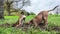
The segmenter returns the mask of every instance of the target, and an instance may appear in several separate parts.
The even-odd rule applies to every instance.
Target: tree
[[[4,17],[4,0],[0,0],[0,19],[3,19]]]
[[[31,14],[29,12],[25,12],[27,13],[27,17],[28,16]]]
[[[12,6],[13,4],[13,8],[16,10],[20,10],[23,9],[24,5],[25,7],[30,6],[31,2],[30,4],[30,0],[14,0]]]
[[[9,0],[7,0],[6,3],[7,7],[8,15],[11,15],[10,9],[11,5],[13,2],[14,1],[9,2]]]
[[[31,12],[30,15],[35,15],[35,13]]]
[[[11,0],[6,0],[7,9],[8,13],[8,15],[11,15],[11,12],[13,12],[17,11],[18,12],[21,8],[22,10],[23,6],[30,6],[30,0],[13,0],[9,1]],[[11,11],[9,11],[13,8],[15,11]],[[19,3],[20,3],[20,4],[19,5]],[[19,7],[18,8],[18,6],[19,6]],[[12,7],[12,8],[11,9],[11,7]]]

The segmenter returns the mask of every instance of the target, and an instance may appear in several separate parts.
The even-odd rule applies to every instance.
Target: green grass
[[[47,31],[43,30],[42,32],[42,30],[38,28],[39,29],[36,29],[32,27],[27,31],[23,31],[22,29],[18,29],[13,27],[0,27],[0,34],[58,34],[59,33],[60,34],[59,32],[53,31]],[[54,25],[60,26],[60,15],[49,15],[48,20],[49,24],[48,25],[49,27],[56,26]],[[0,18],[0,24],[4,24],[7,23],[11,24],[16,23],[17,19],[18,21],[18,16],[4,16],[5,18],[5,20],[1,20]],[[31,15],[26,17],[26,22],[27,22],[34,18],[35,16],[36,15]]]
[[[4,24],[7,23],[11,24],[16,22],[18,20],[18,16],[4,16],[5,19],[3,20],[0,19],[0,24]]]
[[[48,20],[49,23],[52,23],[58,26],[60,26],[60,15],[49,15]]]
[[[34,18],[36,16],[34,15],[30,15],[26,17],[25,21],[28,22]]]

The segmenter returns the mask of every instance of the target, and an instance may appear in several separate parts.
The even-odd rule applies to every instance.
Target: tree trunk
[[[11,14],[10,10],[10,6],[9,4],[7,9],[8,13],[9,17]]]
[[[0,0],[0,19],[3,19],[4,17],[4,0]]]

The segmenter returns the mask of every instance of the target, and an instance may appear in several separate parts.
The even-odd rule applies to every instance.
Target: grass
[[[60,33],[52,30],[51,31],[47,31],[43,30],[43,32],[40,28],[36,28],[38,29],[31,27],[29,30],[25,31],[21,30],[23,29],[19,29],[12,27],[0,27],[0,34],[60,34]],[[49,15],[48,20],[49,24],[48,25],[49,27],[56,26],[54,25],[60,26],[60,15]],[[0,20],[0,24],[4,24],[7,23],[11,24],[15,23],[18,19],[18,16],[4,16],[5,18],[5,20]],[[31,15],[26,17],[26,22],[27,22],[34,18],[35,16],[36,15]]]
[[[34,15],[30,15],[26,17],[25,21],[28,22],[34,18],[36,16]]]
[[[0,20],[0,24],[4,24],[7,23],[11,24],[16,22],[18,20],[18,16],[4,16],[5,20]]]
[[[58,26],[60,26],[60,15],[49,15],[48,20],[49,23],[52,23]]]

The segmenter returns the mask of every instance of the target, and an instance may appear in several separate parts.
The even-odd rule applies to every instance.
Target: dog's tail
[[[47,12],[49,12],[55,10],[58,6],[59,5],[56,6],[52,9]]]

